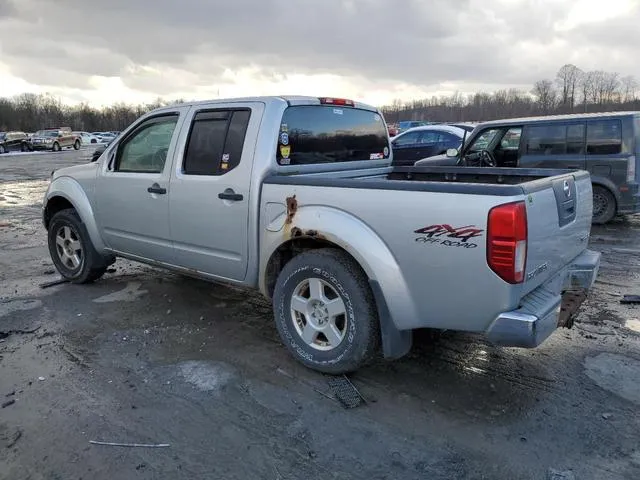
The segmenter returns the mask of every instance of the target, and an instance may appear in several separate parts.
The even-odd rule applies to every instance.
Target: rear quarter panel
[[[493,206],[523,198],[389,190],[367,190],[364,179],[362,189],[264,184],[261,205],[261,279],[264,275],[266,262],[276,248],[291,238],[292,230],[312,231],[351,253],[370,278],[379,282],[396,325],[400,330],[425,327],[483,332],[500,312],[516,308],[523,287],[508,285],[487,267],[486,254],[487,213]],[[451,230],[462,228],[477,231],[475,236],[466,240],[452,236]],[[297,204],[295,213],[287,224],[286,198],[295,196]]]

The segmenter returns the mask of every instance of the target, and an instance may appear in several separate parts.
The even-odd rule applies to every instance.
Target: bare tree
[[[627,103],[632,102],[636,100],[636,95],[638,88],[638,83],[634,76],[629,75],[621,78],[620,80],[621,88],[621,94],[622,102]]]
[[[533,86],[532,93],[537,99],[537,101],[543,113],[548,113],[555,108],[557,101],[557,93],[551,80],[539,80]]]
[[[561,67],[556,76],[556,81],[559,86],[560,92],[560,101],[563,107],[572,110],[576,103],[576,94],[581,78],[584,73],[579,68],[572,64],[566,64]]]

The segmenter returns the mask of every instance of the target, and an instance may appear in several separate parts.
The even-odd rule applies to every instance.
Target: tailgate
[[[548,279],[568,264],[587,248],[592,220],[592,189],[590,175],[584,170],[566,174],[549,177],[524,184],[528,225],[527,255],[523,293],[528,293]]]

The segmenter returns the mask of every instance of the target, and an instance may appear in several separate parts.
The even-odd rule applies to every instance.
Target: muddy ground
[[[121,260],[102,280],[91,286],[60,285],[41,290],[39,284],[56,278],[48,254],[40,218],[40,204],[51,169],[87,161],[90,150],[52,154],[0,156],[0,404],[0,479],[9,479],[487,479],[640,479],[640,309],[620,304],[621,294],[640,294],[640,217],[592,229],[592,247],[604,253],[599,280],[574,329],[558,331],[537,350],[500,349],[486,344],[480,337],[451,333],[418,332],[411,355],[393,363],[381,361],[350,377],[368,403],[347,411],[331,397],[326,378],[295,363],[279,342],[268,303],[253,292],[192,280]],[[90,441],[165,444],[169,447],[146,448],[93,445]]]

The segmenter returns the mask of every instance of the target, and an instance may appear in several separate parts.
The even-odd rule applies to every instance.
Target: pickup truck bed
[[[344,248],[362,264],[368,264],[364,257],[376,258],[378,273],[368,272],[369,276],[378,278],[394,327],[401,331],[425,327],[482,332],[499,345],[536,347],[556,328],[563,292],[571,291],[571,279],[581,272],[591,271],[581,283],[574,280],[574,286],[587,290],[595,279],[600,255],[586,250],[591,218],[591,186],[588,173],[562,170],[449,167],[395,167],[377,170],[285,175],[274,175],[264,179],[263,204],[296,197],[296,209],[282,229],[275,232],[265,225],[267,251],[271,242],[280,243],[288,237],[310,232],[332,243],[348,230],[351,242]],[[495,206],[524,200],[527,214],[526,267],[522,283],[510,285],[490,270],[487,260],[488,212]],[[505,328],[505,312],[517,312],[518,319]],[[527,311],[530,317],[518,317]],[[499,333],[506,328],[509,334]]]

